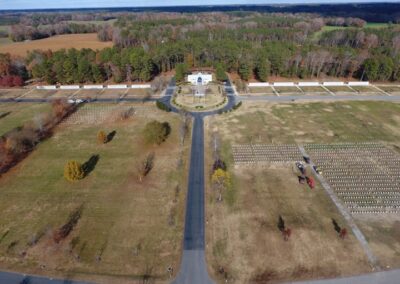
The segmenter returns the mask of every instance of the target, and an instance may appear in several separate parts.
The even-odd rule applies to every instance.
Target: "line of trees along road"
[[[22,68],[26,68],[25,77],[41,78],[52,84],[57,82],[66,84],[71,83],[96,82],[100,83],[106,80],[122,81],[147,81],[160,73],[172,70],[179,64],[183,64],[187,67],[218,67],[219,71],[237,72],[244,81],[254,76],[261,81],[266,81],[270,75],[297,78],[304,78],[328,76],[339,77],[351,77],[363,80],[400,80],[400,26],[392,24],[378,28],[368,28],[362,19],[323,18],[308,14],[302,14],[216,13],[204,13],[187,15],[178,13],[145,13],[132,16],[120,17],[114,26],[106,25],[99,30],[99,38],[106,40],[113,40],[115,47],[97,51],[85,49],[79,51],[74,49],[51,52],[34,51],[28,55]],[[328,30],[322,30],[326,23],[333,24],[341,27]]]

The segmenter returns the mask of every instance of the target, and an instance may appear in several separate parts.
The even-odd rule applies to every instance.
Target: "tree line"
[[[114,47],[96,51],[87,49],[77,50],[73,49],[56,51],[33,51],[22,62],[20,58],[18,64],[8,63],[19,69],[16,73],[25,79],[29,78],[42,79],[51,84],[58,83],[66,84],[92,82],[99,83],[107,81],[122,82],[148,81],[161,73],[170,71],[183,64],[185,68],[178,67],[178,73],[186,73],[188,69],[199,67],[213,67],[224,71],[238,73],[244,81],[254,77],[261,81],[267,81],[269,76],[278,76],[298,78],[320,78],[324,76],[347,77],[363,80],[398,80],[400,75],[399,67],[400,57],[400,27],[394,24],[379,28],[364,27],[365,23],[361,19],[323,18],[308,14],[213,13],[203,13],[191,15],[176,13],[145,13],[120,17],[114,26],[102,26],[99,31],[99,38],[114,41]],[[322,30],[327,23],[346,27],[338,29]],[[0,65],[0,77],[4,74]]]

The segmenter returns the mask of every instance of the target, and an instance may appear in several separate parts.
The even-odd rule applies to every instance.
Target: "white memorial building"
[[[199,72],[196,74],[192,74],[188,75],[188,82],[189,82],[193,85],[206,85],[210,82],[212,81],[212,74],[206,74]]]

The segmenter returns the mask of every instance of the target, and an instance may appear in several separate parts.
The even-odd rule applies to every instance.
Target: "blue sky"
[[[0,0],[0,10],[15,9],[32,9],[55,8],[81,8],[104,7],[132,7],[155,6],[191,5],[211,5],[234,4],[265,4],[288,3],[319,3],[323,2],[328,3],[338,3],[361,2],[390,2],[387,0],[307,0],[303,1],[295,0],[200,0],[155,0],[151,1],[147,0]]]

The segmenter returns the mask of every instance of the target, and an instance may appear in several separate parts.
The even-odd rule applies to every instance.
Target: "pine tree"
[[[241,78],[242,79],[246,81],[249,79],[250,73],[250,69],[248,64],[246,63],[241,63],[239,67],[239,68],[238,72]]]
[[[221,63],[218,63],[216,66],[216,79],[219,81],[225,81],[227,78],[227,76],[223,67]]]

